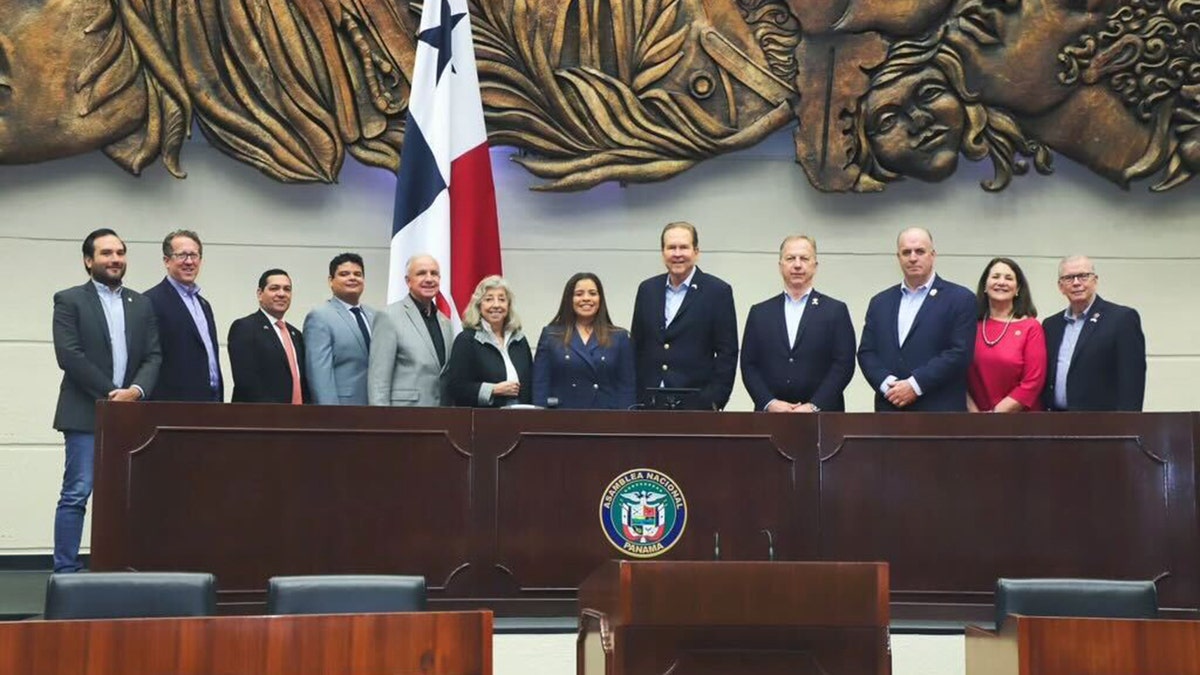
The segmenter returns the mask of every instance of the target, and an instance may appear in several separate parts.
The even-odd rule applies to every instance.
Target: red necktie
[[[297,359],[293,343],[285,322],[281,319],[274,322],[280,333],[287,357],[292,380],[292,392],[291,403],[296,405],[303,404],[301,385]]]

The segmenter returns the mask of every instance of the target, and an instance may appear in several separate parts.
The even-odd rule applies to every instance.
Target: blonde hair
[[[481,326],[482,320],[480,307],[485,294],[491,290],[500,289],[505,292],[508,302],[508,312],[505,322],[505,329],[515,331],[520,330],[521,322],[514,309],[515,298],[512,289],[504,278],[498,275],[491,275],[481,280],[475,288],[463,317],[463,327],[478,330]]]

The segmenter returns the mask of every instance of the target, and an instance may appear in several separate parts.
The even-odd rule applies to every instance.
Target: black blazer
[[[747,319],[741,350],[741,370],[743,382],[754,402],[756,410],[763,410],[772,399],[790,402],[806,402],[814,404],[824,411],[845,411],[843,392],[853,377],[855,366],[855,332],[846,304],[814,290],[810,294],[799,325],[794,348],[786,329],[784,293],[753,306]]]
[[[278,330],[262,311],[257,311],[252,314],[235,320],[230,327],[227,344],[234,382],[232,402],[248,402],[291,403],[293,382],[286,352],[278,334]],[[309,404],[310,398],[305,370],[305,354],[302,332],[289,323],[286,325],[295,349],[303,401]]]
[[[875,295],[869,303],[858,353],[859,366],[875,394],[875,411],[897,411],[878,390],[889,374],[901,380],[914,377],[924,393],[905,411],[966,411],[966,389],[967,373],[973,357],[977,326],[975,293],[937,275],[929,293],[914,319],[904,344],[900,346],[898,338],[898,315],[901,297],[900,285],[893,286]]]
[[[214,401],[214,394],[209,383],[208,359],[206,349],[190,313],[174,287],[165,279],[144,293],[151,300],[157,320],[163,357],[157,384],[152,398],[156,400],[175,401]],[[215,322],[210,304],[202,296],[197,296],[208,324],[209,337],[216,353],[218,385],[216,400],[224,399],[223,378],[220,369],[220,355]]]
[[[56,360],[63,373],[53,424],[54,428],[61,431],[93,432],[95,425],[95,403],[117,387],[113,380],[112,344],[107,322],[97,291],[92,281],[64,290],[54,294],[52,334]],[[119,388],[138,385],[148,398],[153,393],[160,369],[161,357],[156,321],[150,302],[142,295],[127,289],[122,289],[127,363]]]
[[[1082,327],[1071,358],[1067,375],[1067,409],[1083,411],[1142,411],[1144,398],[1146,367],[1145,341],[1138,312],[1134,309],[1106,301],[1096,296]],[[1044,318],[1043,325],[1047,347],[1047,376],[1042,401],[1047,410],[1055,410],[1054,398],[1058,356],[1066,325],[1063,311]]]
[[[665,325],[665,290],[667,277],[665,273],[643,281],[638,288],[630,330],[634,345],[637,395],[640,401],[647,401],[647,387],[657,387],[662,383],[671,388],[700,388],[695,404],[702,409],[722,409],[731,396],[737,366],[738,340],[735,306],[730,285],[715,276],[704,273],[697,268],[685,298],[670,325]]]
[[[517,372],[520,385],[520,394],[515,401],[510,397],[493,397],[490,404],[479,402],[480,387],[485,383],[498,383],[506,380],[506,371],[503,358],[496,346],[485,341],[480,329],[465,329],[455,339],[447,368],[446,376],[449,399],[455,406],[474,407],[501,407],[513,403],[529,404],[532,400],[532,354],[529,344],[522,333],[516,332],[507,343],[508,354]]]

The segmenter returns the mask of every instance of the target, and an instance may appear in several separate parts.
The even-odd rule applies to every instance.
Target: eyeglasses
[[[1096,276],[1095,273],[1089,272],[1084,273],[1079,273],[1063,275],[1058,278],[1059,283],[1066,284],[1070,284],[1077,281],[1082,282],[1087,282]]]
[[[201,254],[197,252],[179,252],[169,254],[170,257],[178,261],[197,261],[201,259]]]

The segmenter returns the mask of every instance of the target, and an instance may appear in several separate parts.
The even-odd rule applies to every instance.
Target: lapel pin
[[[1019,329],[1015,331],[1015,336],[1019,336],[1022,334],[1020,330]]]
[[[811,301],[811,305],[816,306],[820,305],[819,304],[819,297],[814,296]]]
[[[932,297],[937,295],[938,291],[936,288],[930,290],[929,295]]]
[[[1101,314],[1098,312],[1094,314],[1093,314],[1090,320],[1091,323],[1096,324],[1100,318]]]
[[[691,284],[690,288],[694,290],[698,289],[698,287],[695,283]]]

